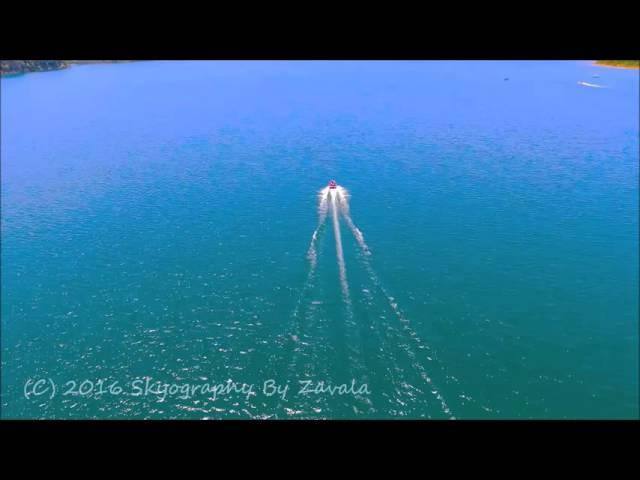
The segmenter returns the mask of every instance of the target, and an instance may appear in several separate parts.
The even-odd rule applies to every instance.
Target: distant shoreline
[[[0,61],[0,76],[5,77],[17,76],[29,73],[55,71],[66,69],[76,65],[81,65],[105,63],[126,63],[134,60],[51,60],[47,61],[39,60],[32,61],[28,60],[15,60],[11,61]]]
[[[594,66],[613,68],[629,69],[636,70],[640,69],[640,61],[628,61],[606,60],[598,60],[594,62]]]
[[[12,60],[0,62],[0,77],[7,77],[18,76],[28,73],[54,71],[66,69],[76,65],[83,65],[105,63],[125,63],[137,61],[138,60],[38,60]],[[636,70],[640,69],[640,60],[596,60],[591,64],[598,67],[615,68]]]

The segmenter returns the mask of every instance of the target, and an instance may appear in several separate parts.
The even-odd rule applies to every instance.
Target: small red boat
[[[335,181],[336,180],[330,180],[328,186],[331,189],[336,189],[337,185]]]

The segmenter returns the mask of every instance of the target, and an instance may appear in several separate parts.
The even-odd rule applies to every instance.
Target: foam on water
[[[328,210],[328,195],[329,188],[327,186],[318,193],[318,212],[319,218],[317,227],[313,233],[309,248],[307,253],[307,257],[311,264],[311,269],[309,275],[310,277],[312,275],[317,263],[317,256],[316,245],[318,234],[324,223],[325,222]]]
[[[330,192],[331,200],[334,232],[336,247],[336,251],[338,266],[343,297],[346,304],[350,310],[351,302],[347,278],[346,265],[345,265],[342,241],[338,216],[337,201],[337,192]]]
[[[428,345],[422,341],[415,331],[411,328],[409,320],[404,316],[394,298],[385,289],[367,258],[363,258],[363,262],[371,280],[383,294],[392,310],[410,337],[422,348],[431,349]],[[422,364],[418,362],[416,353],[406,345],[405,352],[411,360],[413,366],[419,373],[422,378],[432,388],[431,392],[438,400],[444,413],[450,416],[451,419],[455,419],[451,410],[441,393],[434,387],[432,379]],[[341,203],[341,212],[347,223],[353,235],[365,256],[370,256],[371,252],[365,241],[361,230],[357,228],[350,215],[347,194],[345,194]]]

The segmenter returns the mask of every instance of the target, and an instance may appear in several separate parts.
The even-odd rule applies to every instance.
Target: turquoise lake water
[[[597,67],[588,62],[148,62],[78,66],[64,70],[1,79],[2,241],[2,418],[420,418],[443,419],[638,418],[638,257],[639,71]],[[317,230],[315,267],[306,256],[319,221],[317,193],[333,178],[349,192],[350,218],[328,203],[327,217]],[[305,379],[317,385],[354,385],[350,392],[299,393]],[[368,256],[349,227],[349,218],[364,235]],[[278,384],[282,396],[262,387]]]

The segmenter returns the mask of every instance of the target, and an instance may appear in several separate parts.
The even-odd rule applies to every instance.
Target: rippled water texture
[[[141,62],[82,66],[66,70],[7,78],[1,80],[2,228],[2,417],[16,418],[638,418],[638,225],[639,71],[595,67],[588,62]],[[298,393],[305,378],[314,386],[348,384],[350,393]],[[335,198],[324,188],[332,177],[340,184]],[[281,391],[262,390],[268,380]]]

